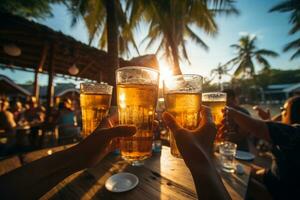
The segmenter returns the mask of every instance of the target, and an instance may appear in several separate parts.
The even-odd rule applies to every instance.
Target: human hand
[[[80,143],[74,147],[73,151],[75,152],[74,155],[76,156],[77,164],[82,168],[92,167],[100,161],[106,155],[108,146],[112,140],[117,137],[126,137],[134,135],[136,131],[136,127],[132,125],[124,125],[116,126],[112,128],[106,128],[111,126],[111,123],[109,119],[105,119],[92,134],[91,134]]]
[[[197,169],[198,163],[204,163],[211,162],[211,159],[213,151],[213,145],[216,133],[216,128],[213,122],[211,113],[209,107],[202,106],[201,113],[202,119],[197,129],[193,130],[189,130],[184,128],[176,122],[175,118],[170,114],[166,112],[163,115],[163,119],[166,125],[169,127],[173,134],[176,141],[177,146],[186,164],[190,169],[192,171]]]
[[[269,109],[265,110],[264,110],[260,107],[256,105],[257,106],[253,106],[253,110],[255,110],[260,118],[264,120],[270,120],[271,118],[271,114]]]

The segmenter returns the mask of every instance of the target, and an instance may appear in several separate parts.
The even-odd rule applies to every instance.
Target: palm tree
[[[147,41],[148,43],[146,48],[157,45],[158,41],[158,46],[156,51],[156,55],[163,50],[165,56],[170,59],[174,66],[174,74],[181,74],[179,61],[183,58],[189,61],[188,53],[186,48],[187,40],[190,39],[204,49],[208,51],[208,46],[195,31],[195,27],[202,29],[206,33],[213,36],[216,35],[218,28],[213,18],[218,14],[226,14],[239,13],[233,6],[233,0],[197,0],[193,1],[187,0],[150,0],[152,1],[142,0],[138,1],[134,0],[128,0],[129,4],[128,8],[130,8],[133,13],[130,17],[130,21],[137,22],[136,18],[143,17],[150,25],[149,30],[147,35],[143,42]],[[132,24],[133,28],[136,24]]]
[[[228,72],[232,69],[228,69],[227,66],[228,65],[221,65],[221,63],[219,63],[217,67],[211,70],[211,76],[212,76],[211,80],[212,80],[216,77],[214,76],[218,76],[219,84],[219,88],[221,92],[223,90],[223,86],[221,80],[222,82],[222,77],[225,75],[231,76]]]
[[[78,0],[72,0],[67,5],[73,17],[72,26],[76,24],[81,17],[87,29],[89,38],[89,44],[91,44],[95,38],[99,38],[98,45],[99,49],[104,49],[109,46],[111,42],[108,42],[109,38],[112,38],[112,34],[118,42],[117,49],[120,54],[129,55],[130,51],[129,46],[131,43],[139,55],[139,51],[134,39],[132,31],[127,20],[126,14],[123,10],[120,1],[114,0],[84,0],[86,1]],[[110,21],[111,17],[109,16],[115,16],[114,21]],[[117,29],[113,32],[108,33],[109,29],[111,30]],[[113,26],[116,28],[108,28]],[[114,40],[113,43],[117,43]]]
[[[252,37],[248,35],[244,36],[243,36],[239,39],[239,43],[231,45],[231,47],[237,50],[236,57],[235,57],[226,63],[225,65],[233,64],[233,66],[238,66],[234,73],[234,76],[244,75],[248,73],[252,77],[255,73],[255,69],[253,61],[254,57],[258,63],[263,66],[263,70],[267,70],[271,67],[269,63],[265,57],[276,57],[279,55],[275,52],[270,50],[264,49],[258,49],[255,43],[256,41],[256,37]]]
[[[289,23],[293,24],[292,25],[292,27],[290,31],[289,32],[290,35],[292,35],[300,31],[300,1],[298,0],[287,0],[285,1],[280,3],[276,5],[272,8],[271,7],[270,12],[275,12],[273,11],[282,12],[290,12],[290,16]],[[291,57],[290,59],[292,60],[300,56],[300,38],[297,39],[287,44],[284,48],[284,52],[295,50],[295,52]]]
[[[122,8],[121,2],[117,0],[68,0],[70,1],[66,4],[70,11],[73,17],[72,25],[76,24],[76,23],[81,16],[87,28],[89,36],[89,43],[91,43],[96,36],[100,36],[99,40],[98,45],[101,49],[107,47],[108,60],[106,62],[111,66],[110,71],[111,76],[106,78],[108,78],[107,82],[112,85],[115,85],[115,71],[119,66],[119,52],[129,52],[129,48],[128,46],[131,42],[139,54],[138,49],[133,37],[131,30],[127,21],[126,15]],[[115,105],[116,101],[115,95],[112,100],[112,104]],[[115,93],[113,91],[113,96]]]
[[[15,0],[1,0],[0,3],[0,11],[2,12],[6,12],[27,18],[42,18],[51,17],[53,16],[51,8],[51,4],[56,3],[62,3],[65,1],[63,0],[29,0],[25,1]]]

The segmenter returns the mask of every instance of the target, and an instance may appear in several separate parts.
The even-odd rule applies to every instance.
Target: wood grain
[[[182,159],[175,158],[170,155],[168,147],[163,147],[161,154],[155,154],[149,159],[145,161],[145,165],[140,167],[134,167],[122,160],[119,156],[109,155],[103,160],[96,167],[75,173],[64,180],[41,198],[43,199],[113,199],[117,200],[120,199],[124,200],[135,199],[179,199],[197,199],[197,197],[192,177],[188,169],[185,165]],[[244,199],[247,191],[247,187],[250,173],[250,167],[243,165],[245,172],[243,175],[231,174],[226,173],[219,170],[224,183],[232,198],[233,199]],[[114,174],[123,171],[132,173],[139,177],[139,183],[137,187],[130,191],[122,193],[112,193],[106,190],[104,186],[107,179]],[[219,167],[217,159],[216,160],[216,165]]]

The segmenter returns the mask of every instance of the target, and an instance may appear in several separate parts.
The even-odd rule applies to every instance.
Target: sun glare
[[[169,64],[165,61],[161,61],[160,64],[160,88],[163,87],[163,81],[167,81],[170,80],[173,75],[173,72],[169,66]]]

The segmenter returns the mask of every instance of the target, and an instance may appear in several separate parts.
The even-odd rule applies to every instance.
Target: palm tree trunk
[[[171,43],[170,47],[171,46],[172,55],[174,68],[173,67],[174,71],[173,70],[174,74],[175,75],[181,75],[182,73],[180,68],[179,59],[178,50],[176,45],[172,42],[169,43]]]
[[[118,23],[116,13],[116,0],[106,0],[105,2],[106,6],[107,18],[107,45],[108,61],[110,68],[110,77],[108,77],[108,82],[109,84],[114,86],[114,89],[112,99],[112,105],[116,105],[116,95],[115,71],[119,66],[119,62],[118,53],[119,55],[118,48],[119,44],[118,43],[119,36],[118,35]]]

